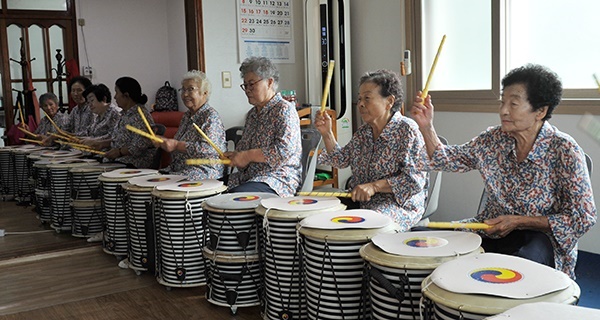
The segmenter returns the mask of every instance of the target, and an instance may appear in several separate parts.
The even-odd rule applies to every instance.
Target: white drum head
[[[440,265],[431,275],[431,279],[438,287],[451,292],[463,294],[481,294],[518,299],[526,299],[538,297],[549,293],[565,289],[570,285],[570,278],[562,272],[541,264],[520,257],[491,253],[486,253],[474,256],[458,258]]]
[[[40,156],[44,158],[59,158],[74,157],[81,156],[82,152],[78,150],[46,150],[48,151],[44,151],[40,152]]]
[[[517,306],[497,315],[487,318],[491,320],[500,320],[504,319],[517,320],[544,319],[566,319],[589,320],[593,320],[600,319],[600,310],[558,303],[544,302],[537,302],[535,303],[527,303]]]
[[[207,199],[205,203],[212,208],[230,210],[237,210],[252,209],[256,208],[260,204],[263,199],[279,198],[276,194],[268,193],[254,192],[256,193],[238,193],[224,194],[220,195]]]
[[[135,177],[128,180],[130,184],[141,187],[155,187],[163,185],[172,184],[176,182],[181,181],[187,178],[187,176],[179,175],[155,175],[151,176],[145,176]]]
[[[306,218],[299,222],[300,227],[304,228],[325,229],[368,229],[381,228],[390,225],[392,222],[391,218],[372,210],[360,209],[354,209],[352,210],[326,212],[320,213]]]
[[[134,177],[144,175],[157,174],[158,172],[157,170],[149,169],[135,169],[121,168],[123,169],[118,169],[111,171],[102,173],[101,176],[107,178],[117,178],[127,180]]]
[[[459,254],[465,254],[477,250],[481,244],[481,237],[475,233],[456,231],[421,231],[417,232],[412,232],[389,234],[380,234],[371,239],[375,245],[385,252],[396,255],[420,257],[438,257],[455,256]]]
[[[218,180],[210,179],[205,180],[189,181],[182,181],[175,183],[168,184],[159,186],[155,189],[166,191],[179,191],[190,192],[203,191],[215,189],[219,188],[223,186],[223,182]]]
[[[308,211],[321,210],[336,206],[341,203],[339,199],[335,197],[320,197],[298,196],[293,197],[281,198],[270,198],[261,200],[260,204],[267,209],[274,209],[284,211]]]

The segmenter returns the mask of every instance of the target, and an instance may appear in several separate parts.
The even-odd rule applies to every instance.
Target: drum
[[[71,185],[70,195],[72,200],[100,200],[99,183],[98,178],[102,173],[125,167],[126,165],[119,163],[100,163],[95,165],[72,168],[70,171]]]
[[[475,233],[454,231],[422,231],[404,233],[382,234],[373,237],[372,242],[365,245],[360,249],[360,255],[367,263],[371,312],[371,319],[415,319],[420,318],[421,282],[436,268],[441,264],[461,256],[468,256],[481,253],[481,237]]]
[[[0,148],[0,172],[1,192],[3,200],[12,200],[15,196],[17,192],[16,178],[14,167],[14,162],[12,154],[12,150],[16,147],[12,146],[6,146]]]
[[[32,201],[34,191],[34,187],[30,183],[29,179],[32,174],[32,166],[29,165],[28,156],[33,152],[42,150],[45,148],[37,146],[26,145],[13,149],[13,158],[15,169],[15,176],[17,188],[16,196],[17,196],[20,203],[26,204],[30,204]]]
[[[199,181],[184,181],[155,188],[151,193],[155,198],[155,212],[159,213],[160,219],[158,237],[158,271],[157,282],[168,287],[189,287],[206,285],[206,265],[202,250],[206,244],[207,233],[204,228],[205,222],[201,204],[209,197],[222,193],[226,188],[220,180],[201,180]]]
[[[377,234],[396,232],[400,229],[389,217],[371,210],[355,209],[354,210],[326,212],[307,217],[298,224],[298,230],[301,235],[300,244],[303,256],[303,269],[305,277],[304,281],[309,319],[365,319],[369,312],[366,296],[363,271],[364,263],[359,253],[360,248]]]
[[[207,199],[202,205],[207,217],[207,223],[210,236],[207,245],[209,249],[217,254],[248,255],[258,253],[257,231],[255,209],[259,204],[262,199],[277,197],[277,195],[269,193],[234,193],[220,195]]]
[[[52,218],[51,213],[50,182],[49,165],[53,164],[57,164],[70,161],[75,158],[69,158],[63,159],[59,158],[55,159],[40,159],[39,155],[32,154],[27,157],[31,160],[36,160],[33,164],[33,177],[35,181],[35,198],[36,210],[38,217],[42,223],[50,223]]]
[[[282,319],[286,317],[296,319],[307,319],[307,313],[306,300],[300,263],[300,256],[298,251],[296,226],[303,218],[327,211],[342,211],[346,208],[338,198],[322,197],[292,197],[290,198],[272,198],[263,200],[256,210],[261,236],[261,249],[260,256],[263,263],[264,311],[263,315],[264,319]]]
[[[72,235],[78,237],[89,237],[103,230],[103,217],[102,202],[99,200],[72,200],[71,205],[73,218],[72,231]]]
[[[206,297],[209,302],[216,305],[230,307],[232,314],[236,313],[238,307],[246,307],[255,306],[260,304],[260,267],[258,254],[246,255],[242,256],[236,255],[220,255],[206,247],[203,249],[204,255],[208,262],[207,274],[208,280],[206,293]]]
[[[487,318],[490,320],[519,320],[542,319],[566,319],[589,320],[595,320],[600,319],[600,310],[591,308],[568,305],[558,303],[542,302],[536,302],[534,303],[525,303],[510,309],[500,314]]]
[[[52,163],[47,166],[50,179],[51,216],[51,227],[58,232],[65,231],[72,232],[72,214],[70,206],[70,186],[71,184],[68,173],[70,169],[80,166],[87,166],[93,163],[98,163],[94,160],[88,159],[72,159],[70,160],[60,161],[60,163]]]
[[[156,261],[155,250],[155,226],[159,225],[153,220],[152,205],[152,197],[151,193],[154,188],[161,185],[170,184],[186,179],[186,176],[180,175],[151,175],[131,178],[123,186],[127,194],[126,199],[127,238],[129,243],[129,268],[134,270],[139,276],[142,271],[148,271],[151,267],[154,271],[154,266]]]
[[[54,158],[52,159],[65,158],[79,158],[83,156],[82,152],[78,150],[47,150],[39,152],[40,157],[43,159]]]
[[[478,255],[458,258],[442,264],[431,273],[422,283],[422,292],[425,298],[425,306],[433,304],[433,314],[425,311],[426,319],[482,319],[500,313],[524,303],[541,302],[548,302],[564,304],[576,304],[581,293],[579,286],[565,274],[557,270],[529,260],[518,257],[492,253],[486,253]]]
[[[159,174],[157,170],[149,169],[134,169],[122,168],[102,173],[98,178],[101,184],[102,203],[105,217],[105,231],[103,241],[103,252],[114,255],[118,258],[127,256],[128,252],[127,226],[125,200],[125,192],[122,185],[130,179],[134,177]]]

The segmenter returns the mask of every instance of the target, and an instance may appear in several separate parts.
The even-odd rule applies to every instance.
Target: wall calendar
[[[237,0],[239,59],[241,63],[246,58],[252,56],[264,56],[276,63],[295,63],[293,35],[292,4],[292,0]]]

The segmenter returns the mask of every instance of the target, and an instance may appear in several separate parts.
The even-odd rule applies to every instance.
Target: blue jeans
[[[543,232],[531,230],[515,230],[503,238],[497,239],[493,239],[482,237],[482,246],[486,252],[490,252],[517,256],[543,264],[555,268],[553,247],[549,237]]]
[[[244,183],[237,186],[233,188],[228,190],[227,193],[253,192],[263,192],[268,193],[277,194],[269,185],[263,182],[258,182],[250,181],[245,183]]]

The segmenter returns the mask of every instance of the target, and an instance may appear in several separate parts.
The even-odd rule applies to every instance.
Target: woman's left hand
[[[249,151],[241,151],[237,152],[226,152],[224,153],[225,157],[231,160],[230,166],[240,168],[244,168],[249,165],[250,161],[249,157],[247,157],[247,152]]]
[[[113,160],[111,159],[115,159],[121,157],[121,153],[119,148],[114,148],[105,153],[104,157]]]
[[[503,215],[498,217],[484,221],[487,224],[491,226],[491,228],[485,229],[485,232],[490,235],[493,235],[501,237],[505,237],[511,232],[519,228],[520,226],[520,222],[522,217],[517,215]]]
[[[357,201],[359,202],[370,201],[371,197],[376,193],[377,193],[377,189],[374,183],[367,183],[365,184],[357,185],[351,192],[352,200],[356,202]]]

